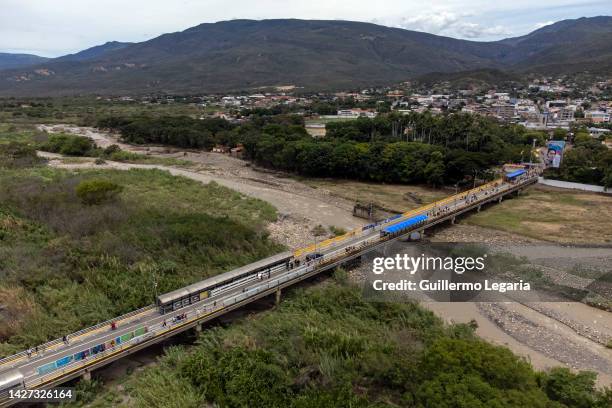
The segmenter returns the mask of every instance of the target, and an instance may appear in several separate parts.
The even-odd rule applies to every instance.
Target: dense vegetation
[[[289,171],[308,176],[348,178],[388,182],[441,184],[460,181],[466,175],[484,174],[492,166],[529,157],[530,148],[533,138],[542,143],[545,137],[540,132],[530,132],[519,126],[501,125],[490,119],[472,115],[451,115],[437,116],[415,113],[407,116],[392,115],[369,119],[365,118],[328,124],[326,139],[313,139],[308,135],[299,116],[253,116],[250,121],[240,125],[232,125],[222,120],[196,120],[185,117],[149,118],[105,118],[98,121],[99,126],[119,130],[126,141],[138,143],[159,143],[187,147],[211,147],[216,144],[236,145],[243,142],[247,158],[263,166]]]
[[[3,165],[8,167],[12,161],[23,167],[27,162],[33,164],[42,161],[35,154],[36,150],[60,154],[65,156],[78,157],[91,157],[96,158],[95,164],[104,164],[106,160],[125,162],[149,164],[158,164],[180,166],[189,166],[190,162],[179,159],[167,157],[157,157],[125,151],[115,144],[110,145],[105,148],[98,147],[93,140],[87,137],[73,134],[55,133],[50,134],[33,130],[28,126],[9,126],[8,129],[14,129],[8,132],[6,126],[0,125],[0,148],[2,156],[9,161]]]
[[[188,117],[106,117],[98,120],[98,126],[120,131],[124,140],[131,143],[151,143],[172,145],[181,147],[210,149],[217,144],[236,146],[239,142],[244,145],[247,158],[262,166],[288,171],[307,176],[340,178],[399,183],[425,183],[436,185],[468,181],[474,176],[491,177],[491,169],[499,164],[529,159],[533,139],[539,147],[545,144],[546,136],[544,132],[530,131],[518,125],[505,125],[479,115],[451,114],[434,116],[429,113],[404,115],[391,114],[373,119],[364,118],[327,124],[327,136],[323,139],[314,139],[307,134],[301,116],[287,115],[273,115],[263,110],[251,113],[251,120],[239,125],[234,125],[222,119],[195,120]],[[612,182],[612,152],[581,129],[574,136],[574,146],[566,152],[560,169],[549,169],[545,175],[551,178],[610,186]],[[556,132],[555,138],[565,138],[565,132]]]
[[[223,119],[212,119],[198,120],[187,117],[163,117],[159,118],[143,117],[126,118],[108,117],[98,121],[97,126],[105,128],[119,130],[123,139],[128,142],[138,144],[148,143],[170,145],[186,148],[198,148],[211,149],[217,142],[223,131],[227,131],[233,127],[229,122]]]
[[[19,168],[32,166],[40,164],[44,161],[37,156],[35,148],[27,144],[11,141],[12,142],[0,144],[0,158],[2,161],[1,166],[5,168]]]
[[[433,314],[411,303],[380,303],[365,300],[359,290],[343,282],[346,276],[338,272],[339,283],[328,282],[316,288],[298,289],[275,310],[258,317],[239,321],[226,328],[216,327],[205,330],[195,347],[188,349],[170,349],[159,365],[134,375],[122,388],[128,391],[131,407],[198,407],[210,405],[225,407],[296,407],[304,408],[349,407],[389,407],[398,406],[447,408],[537,407],[607,407],[612,394],[594,391],[594,374],[586,372],[575,374],[566,369],[555,369],[547,373],[534,372],[529,363],[513,355],[508,349],[483,342],[473,335],[473,326],[465,325],[444,326]],[[118,404],[126,399],[114,390],[101,395],[92,405]]]
[[[91,156],[96,155],[95,149],[96,149],[94,142],[88,138],[80,136],[63,134],[54,134],[49,137],[47,142],[41,145],[42,150],[69,156],[84,156],[89,155]]]
[[[143,104],[138,101],[121,101],[101,99],[89,96],[54,98],[0,98],[0,123],[11,122],[17,124],[29,123],[38,124],[43,122],[47,124],[60,123],[60,124],[73,123],[82,126],[93,126],[98,118],[113,115],[120,115],[133,116],[145,113],[150,116],[201,115],[203,111],[215,110],[215,107],[207,108],[202,108],[199,104],[201,100],[188,97],[176,97],[175,103],[169,103],[164,97],[158,100],[152,99],[151,104]]]
[[[345,283],[347,277],[339,270],[335,280],[314,288],[297,290],[275,311],[223,328],[206,329],[193,349],[170,349],[158,364],[130,377],[124,388],[130,398],[126,400],[114,389],[103,391],[84,381],[79,386],[80,404],[89,400],[93,406],[125,405],[141,407],[200,407],[208,402],[227,407],[363,407],[367,406],[464,407],[608,407],[612,394],[594,390],[594,374],[555,369],[548,373],[535,373],[529,364],[507,350],[478,340],[468,325],[446,326],[429,312],[413,304],[366,302],[358,290]],[[268,241],[261,227],[276,215],[270,206],[213,184],[205,185],[157,171],[83,171],[75,173],[43,167],[32,148],[15,142],[0,144],[0,317],[0,354],[6,354],[152,302],[154,281],[162,292],[278,251],[279,247]],[[296,126],[289,123],[262,123],[258,126]]]
[[[590,137],[587,131],[581,130],[576,133],[574,137],[574,146],[570,149],[566,149],[559,169],[550,168],[546,171],[545,176],[551,178],[574,182],[601,185],[608,187],[612,187],[612,150],[606,147],[599,141]]]
[[[0,306],[0,355],[4,355],[110,318],[153,302],[155,281],[161,293],[280,251],[280,247],[268,240],[262,225],[276,218],[273,208],[261,201],[250,199],[213,183],[205,185],[160,171],[83,171],[75,173],[39,166],[32,149],[0,142]]]

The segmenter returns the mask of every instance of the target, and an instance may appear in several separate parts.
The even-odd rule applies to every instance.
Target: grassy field
[[[398,212],[410,210],[419,206],[442,198],[450,194],[446,191],[436,190],[425,187],[415,186],[384,184],[372,183],[344,180],[312,179],[299,179],[312,187],[328,190],[333,194],[351,201],[366,203],[372,202],[381,206],[398,211]],[[412,198],[406,195],[409,193],[423,203],[420,204]]]
[[[473,214],[466,218],[466,223],[501,230],[544,240],[563,243],[590,243],[601,244],[612,243],[612,197],[600,194],[565,191],[538,186],[528,189],[521,197],[505,200],[500,204],[492,205],[488,209],[477,214]]]
[[[21,143],[38,143],[46,141],[46,136],[41,132],[37,132],[34,127],[35,126],[24,124],[14,124],[3,122],[5,123],[0,122],[0,143],[20,142]]]
[[[313,124],[325,124],[333,122],[337,122],[353,120],[356,118],[338,117],[334,118],[330,118],[318,117],[320,118],[316,118],[308,119],[306,121],[306,125]]]
[[[153,302],[153,281],[158,282],[160,292],[168,291],[281,251],[282,247],[268,240],[264,225],[277,217],[274,208],[261,201],[247,198],[236,192],[213,183],[206,185],[157,170],[132,170],[128,171],[94,170],[72,172],[48,168],[44,166],[2,169],[0,164],[0,304],[4,305],[0,315],[0,355],[4,355],[107,319]],[[117,198],[94,206],[81,201],[74,191],[83,180],[106,179],[123,189]]]
[[[194,162],[180,159],[167,157],[149,156],[142,154],[141,154],[122,151],[102,160],[105,160],[127,163],[170,166],[184,168],[190,168],[195,166]],[[89,157],[64,157],[56,159],[65,164],[74,164],[95,163],[96,159]]]
[[[91,126],[96,118],[112,115],[135,115],[146,114],[151,116],[174,115],[184,115],[196,117],[211,111],[219,110],[219,108],[211,107],[204,108],[194,104],[180,103],[154,104],[144,104],[137,102],[111,102],[91,97],[78,97],[68,98],[26,98],[19,100],[0,99],[0,122],[23,123],[35,124],[40,123],[71,123]]]

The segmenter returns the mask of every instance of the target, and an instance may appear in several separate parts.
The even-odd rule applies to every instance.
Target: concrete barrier
[[[553,187],[568,189],[580,190],[583,191],[596,192],[608,194],[612,194],[612,190],[609,189],[607,190],[602,186],[578,183],[562,181],[560,180],[546,179],[540,176],[537,181],[541,184]]]

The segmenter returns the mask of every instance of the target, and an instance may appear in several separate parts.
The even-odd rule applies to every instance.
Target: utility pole
[[[155,297],[154,302],[157,302],[158,294],[158,285],[157,278],[155,272],[153,272],[153,283],[154,293]]]

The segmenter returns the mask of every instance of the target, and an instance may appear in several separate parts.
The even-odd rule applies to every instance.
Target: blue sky
[[[278,18],[329,19],[356,20],[421,31],[458,38],[486,41],[522,35],[547,24],[564,19],[602,15],[612,15],[612,0],[518,0],[504,1],[482,0],[357,0],[345,1],[321,0],[117,0],[0,0],[0,52],[23,52],[52,57],[74,52],[109,41],[143,41],[168,32],[180,31],[201,23],[242,18],[257,19]]]

